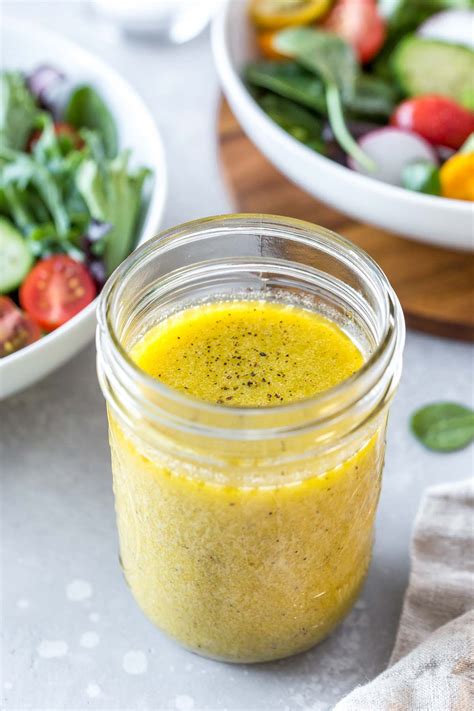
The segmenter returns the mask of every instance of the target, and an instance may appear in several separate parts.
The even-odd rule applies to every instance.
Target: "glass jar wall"
[[[237,215],[200,220],[166,231],[131,255],[113,275],[100,299],[98,337],[98,373],[108,406],[114,482],[122,567],[129,585],[142,610],[159,628],[193,651],[218,659],[239,662],[267,661],[303,651],[325,637],[350,609],[360,590],[370,562],[374,520],[380,487],[388,409],[400,377],[404,330],[401,308],[383,273],[364,252],[331,232],[297,220],[258,215]],[[265,407],[231,407],[202,401],[172,389],[141,371],[130,355],[134,347],[152,327],[189,308],[230,301],[258,301],[293,306],[323,315],[342,329],[360,349],[365,362],[357,372],[333,388],[301,401]]]

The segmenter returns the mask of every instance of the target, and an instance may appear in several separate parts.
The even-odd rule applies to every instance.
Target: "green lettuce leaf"
[[[93,218],[110,223],[114,226],[106,236],[106,244],[104,254],[104,258],[107,271],[110,274],[132,250],[140,209],[143,184],[150,172],[147,168],[140,168],[134,173],[128,173],[128,167],[130,151],[124,151],[111,161],[104,162],[100,167],[93,159],[86,159],[80,166],[76,175],[76,184]]]
[[[37,117],[40,112],[33,98],[26,85],[24,78],[20,72],[14,72],[4,71],[0,76],[0,147],[5,147],[20,150],[24,149],[35,124]]]

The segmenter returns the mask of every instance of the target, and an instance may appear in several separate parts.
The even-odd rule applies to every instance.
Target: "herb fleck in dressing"
[[[303,651],[325,637],[350,609],[366,575],[371,553],[373,521],[378,497],[383,455],[383,434],[362,435],[326,468],[319,457],[307,458],[295,482],[280,485],[258,486],[227,485],[194,476],[177,462],[172,473],[164,459],[138,451],[139,444],[111,417],[111,434],[116,502],[122,561],[127,580],[140,606],[156,625],[195,652],[224,660],[246,662],[270,660]],[[305,309],[270,303],[240,301],[194,307],[168,319],[149,331],[130,353],[140,368],[169,386],[204,400],[229,406],[268,407],[303,399],[336,385],[361,367],[364,359],[356,346],[334,323]]]

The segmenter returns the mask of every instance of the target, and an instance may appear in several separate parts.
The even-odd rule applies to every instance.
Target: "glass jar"
[[[370,562],[374,520],[380,487],[388,409],[400,377],[405,325],[400,305],[384,274],[368,255],[348,241],[323,228],[299,220],[261,215],[236,215],[203,219],[169,229],[135,251],[113,274],[100,297],[97,341],[99,380],[108,405],[110,441],[121,558],[124,575],[140,607],[159,628],[191,650],[213,658],[236,662],[256,662],[280,658],[306,650],[327,635],[351,608],[361,589]],[[268,300],[305,306],[330,318],[351,336],[366,357],[364,367],[334,388],[301,402],[263,408],[231,408],[200,401],[171,389],[142,372],[129,357],[130,349],[155,323],[189,306],[231,299]]]

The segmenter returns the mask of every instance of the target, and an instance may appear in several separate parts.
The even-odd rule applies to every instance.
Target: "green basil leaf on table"
[[[347,127],[343,110],[343,102],[349,101],[354,95],[356,79],[358,74],[358,65],[352,48],[342,39],[330,33],[306,27],[285,29],[277,34],[274,41],[276,48],[284,54],[293,58],[304,67],[315,74],[324,82],[328,117],[333,132],[339,144],[346,152],[369,171],[374,168],[373,162],[361,149],[351,135]]]
[[[275,94],[268,93],[258,99],[258,102],[261,107],[272,119],[277,124],[295,138],[309,147],[321,153],[325,153],[325,147],[322,137],[323,121],[309,111],[293,101],[286,99]]]
[[[474,440],[474,411],[467,407],[452,402],[439,402],[421,408],[413,414],[410,423],[412,432],[423,445],[432,450],[443,452],[448,452],[464,448]]]
[[[102,99],[92,87],[85,85],[77,88],[71,95],[65,110],[65,121],[69,123],[78,129],[82,129],[86,128],[97,131],[103,143],[105,151],[107,157],[111,159],[117,155],[118,149],[118,140],[115,122],[108,108]]]
[[[433,195],[441,195],[441,187],[438,167],[426,160],[418,160],[410,163],[405,166],[402,172],[402,184],[406,189],[422,193]]]

